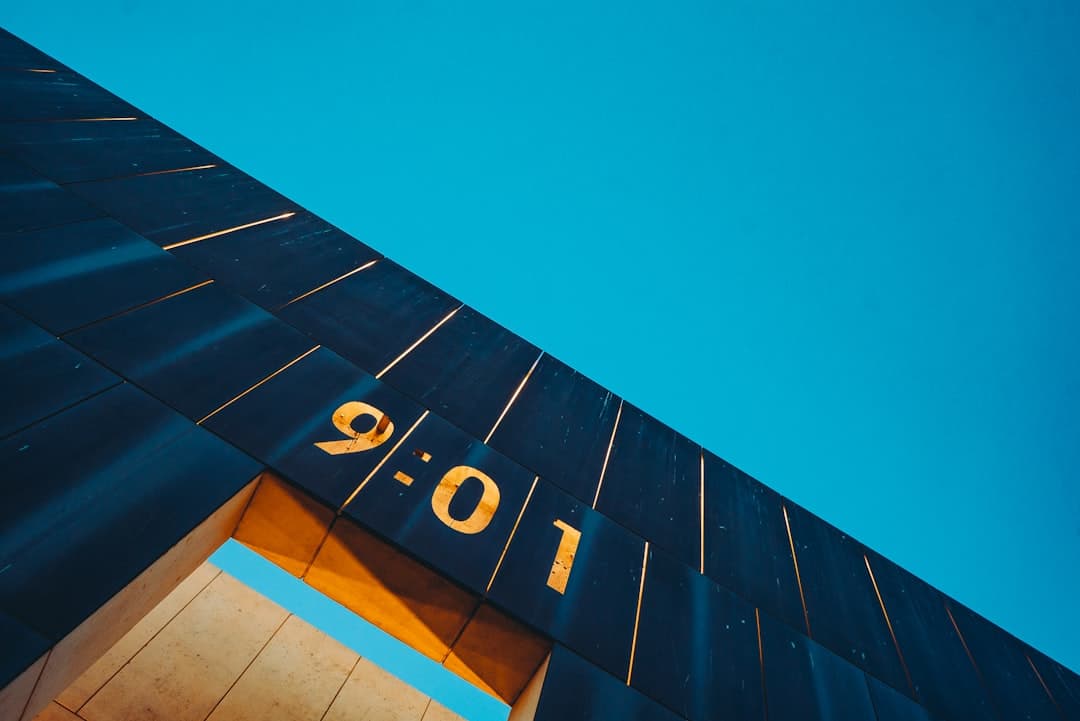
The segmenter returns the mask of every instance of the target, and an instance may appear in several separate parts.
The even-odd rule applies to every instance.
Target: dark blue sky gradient
[[[811,11],[792,3],[471,3],[126,2],[13,2],[0,5],[0,23],[637,404],[1077,671],[1080,666],[1080,191],[1080,6],[1074,2],[820,2]]]

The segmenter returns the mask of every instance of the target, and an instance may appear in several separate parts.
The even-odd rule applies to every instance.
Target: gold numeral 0
[[[552,524],[562,532],[562,534],[549,575],[546,585],[561,594],[564,594],[581,536],[581,532],[565,523],[564,521],[556,519]]]
[[[333,414],[332,421],[335,427],[349,439],[319,442],[313,444],[328,454],[335,455],[363,452],[378,446],[390,438],[394,431],[394,425],[387,414],[379,409],[366,403],[355,401],[349,401],[340,406]],[[361,416],[370,416],[373,421],[370,429],[364,432],[360,432],[354,429],[352,425]]]
[[[497,485],[492,478],[475,468],[467,466],[457,466],[447,471],[434,491],[431,502],[433,512],[446,526],[458,532],[471,535],[482,532],[489,524],[499,504],[500,492]],[[449,504],[460,487],[469,478],[479,479],[483,485],[483,493],[478,503],[469,515],[463,519],[455,519],[449,512]]]

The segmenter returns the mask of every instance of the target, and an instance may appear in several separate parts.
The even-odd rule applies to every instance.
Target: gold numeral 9
[[[333,425],[349,439],[320,442],[313,444],[330,455],[336,455],[363,452],[372,449],[388,440],[394,432],[394,424],[384,412],[366,403],[355,401],[349,401],[339,407],[332,416]],[[360,432],[353,428],[353,423],[362,416],[372,417],[372,426],[366,431]]]

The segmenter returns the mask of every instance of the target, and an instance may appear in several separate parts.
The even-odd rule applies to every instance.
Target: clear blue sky
[[[1073,2],[866,2],[776,3],[500,3],[126,2],[11,2],[0,7],[0,23],[606,385],[1069,666],[1080,669],[1080,134],[1080,4]]]

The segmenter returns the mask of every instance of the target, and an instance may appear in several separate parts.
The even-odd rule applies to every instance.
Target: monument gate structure
[[[0,505],[0,720],[34,719],[230,537],[510,705],[513,719],[648,719],[808,721],[1080,721],[1080,677],[568,366],[21,40],[0,35],[0,362],[5,396],[0,412],[3,501]]]

